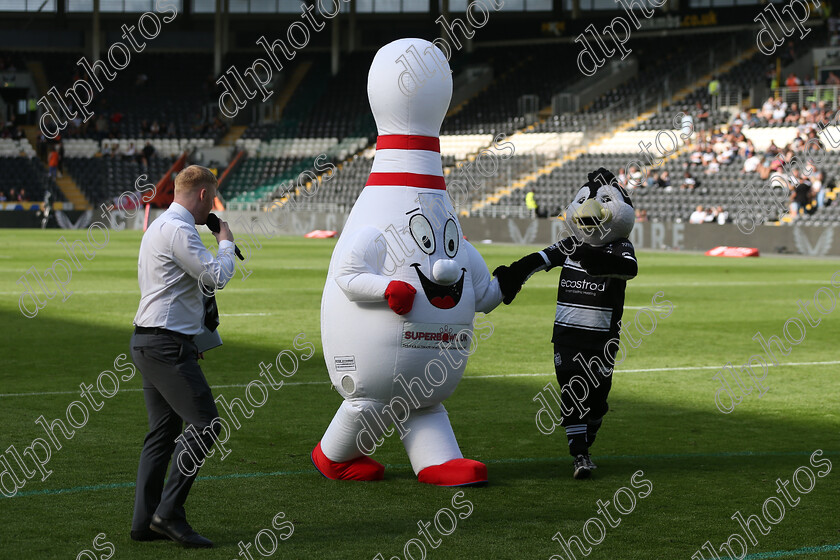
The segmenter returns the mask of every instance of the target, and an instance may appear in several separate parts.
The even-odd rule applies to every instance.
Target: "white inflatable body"
[[[385,46],[377,52],[369,72],[368,93],[379,136],[370,178],[352,210],[333,253],[322,298],[321,325],[324,357],[334,387],[345,399],[322,439],[321,450],[330,461],[347,462],[373,450],[390,418],[382,409],[396,398],[410,402],[408,418],[397,427],[415,472],[462,457],[442,402],[453,393],[465,370],[475,312],[489,312],[502,301],[499,286],[476,249],[466,241],[445,188],[439,150],[439,129],[451,98],[452,80],[444,55],[431,43],[418,39],[401,39]],[[413,44],[431,66],[431,55],[437,55],[440,67],[411,97],[402,92],[398,82],[406,67],[396,62]],[[392,281],[404,281],[416,289],[412,310],[401,316],[391,309],[384,294]],[[393,410],[404,418],[400,405]],[[460,351],[454,342],[459,333]]]

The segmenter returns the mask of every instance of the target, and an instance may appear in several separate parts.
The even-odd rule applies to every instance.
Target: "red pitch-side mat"
[[[745,247],[740,247],[718,246],[706,252],[705,255],[709,256],[742,258],[745,257],[759,257],[759,251],[757,248]]]
[[[337,232],[332,230],[314,230],[304,235],[305,238],[331,238],[336,236]]]

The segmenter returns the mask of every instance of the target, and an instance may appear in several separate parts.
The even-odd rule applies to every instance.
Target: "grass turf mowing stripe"
[[[685,366],[673,367],[617,370],[618,374],[631,373],[708,370],[721,369],[722,366],[716,365],[714,366]],[[495,378],[528,377],[555,376],[554,372],[548,373],[530,373],[463,376],[463,379],[486,379]],[[0,398],[68,394],[76,394],[76,391],[53,391],[51,392],[7,393],[0,393]],[[840,364],[840,360],[835,361],[809,362],[801,362],[783,363],[776,367],[792,367],[818,365],[833,365]],[[285,382],[284,385],[294,386],[299,385],[311,385],[332,384],[328,381],[315,381],[311,382]],[[245,387],[249,384],[227,384],[225,385],[212,385],[210,389],[229,388],[238,388]],[[141,392],[142,388],[121,389],[120,392]]]
[[[812,451],[768,452],[740,451],[740,452],[697,453],[677,454],[627,455],[598,456],[599,460],[679,459],[700,458],[760,457],[806,456],[812,454]],[[80,486],[62,489],[48,489],[19,492],[8,499],[38,495],[50,495],[104,490],[119,488],[130,488],[135,486],[135,482],[122,482],[88,486]],[[306,474],[320,474],[314,468],[305,470],[244,473],[233,473],[224,475],[202,476],[196,477],[196,481],[209,480],[223,480],[241,478],[249,478]],[[569,458],[567,455],[562,457],[522,458],[492,459],[484,461],[488,464],[507,464],[549,462],[564,460]],[[405,470],[412,467],[408,464],[385,464],[386,469],[399,470]],[[840,455],[840,451],[824,452],[824,455]]]

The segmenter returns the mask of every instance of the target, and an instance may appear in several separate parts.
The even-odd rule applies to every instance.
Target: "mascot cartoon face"
[[[419,255],[409,265],[416,273],[422,292],[432,307],[440,309],[451,309],[460,303],[463,292],[467,264],[458,258],[462,235],[459,224],[453,212],[446,208],[446,196],[422,192],[418,197],[419,206],[406,212],[408,232],[419,249]]]
[[[575,236],[583,242],[595,246],[601,246],[616,240],[629,237],[635,222],[635,212],[631,199],[612,173],[604,168],[589,174],[589,181],[582,186],[566,209],[565,220]]]

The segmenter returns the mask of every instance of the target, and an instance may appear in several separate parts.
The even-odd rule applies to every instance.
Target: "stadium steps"
[[[26,137],[32,146],[34,147],[38,145],[38,139],[41,132],[38,126],[34,125],[22,125],[20,128],[22,129]],[[40,157],[40,154],[37,155]]]
[[[230,129],[227,133],[221,140],[219,143],[220,146],[231,146],[235,145],[236,141],[242,136],[248,127],[247,125],[237,125],[235,126],[231,126]]]
[[[539,168],[536,172],[527,173],[514,180],[511,185],[497,190],[483,199],[476,202],[469,211],[462,211],[461,215],[468,215],[489,205],[497,203],[505,196],[523,190],[543,176],[551,173],[557,168],[574,159],[612,137],[617,133],[629,130],[648,120],[656,114],[656,109],[651,109],[618,125],[611,131],[601,135],[585,146],[571,151]],[[722,75],[743,61],[751,57],[758,51],[757,47],[752,47],[737,56],[718,66],[714,70],[676,92],[670,103],[677,103],[689,96],[692,92],[710,81],[714,75]],[[672,154],[668,157],[673,160],[687,147],[683,146],[676,154]],[[533,130],[538,123],[525,128],[524,130]],[[543,110],[539,115],[543,117]]]
[[[49,88],[49,83],[43,65],[40,60],[31,60],[26,62],[27,69],[31,74],[37,90],[40,96],[46,95]]]
[[[709,73],[699,78],[695,81],[687,85],[675,93],[669,104],[679,103],[687,97],[697,89],[709,83],[715,75],[721,76],[742,62],[752,57],[758,52],[758,48],[754,46],[745,50],[735,57],[726,62],[722,63]]]
[[[73,179],[66,173],[56,179],[56,184],[67,199],[67,200],[73,204],[73,208],[77,210],[86,210],[92,207]]]
[[[529,64],[533,61],[533,56],[528,56],[519,61],[516,65],[509,67],[506,71],[499,75],[494,77],[492,81],[488,85],[449,110],[446,114],[446,119],[458,113],[468,105],[472,101],[484,93],[489,89],[495,86],[500,82],[504,81],[509,75],[524,65]]]
[[[278,118],[282,118],[283,112],[307,74],[313,64],[311,60],[303,61],[294,68],[289,79],[283,88],[279,93],[274,103],[274,110],[278,116]]]
[[[510,186],[498,189],[493,193],[476,202],[469,211],[462,211],[461,214],[466,216],[487,206],[497,203],[505,196],[524,189],[529,185],[536,182],[540,177],[550,174],[556,169],[577,158],[591,149],[612,137],[617,133],[627,131],[650,118],[655,113],[654,109],[622,122],[610,131],[597,136],[594,140],[559,157],[545,164],[535,171],[525,173],[512,182]],[[537,125],[529,125],[525,130],[533,130]]]

